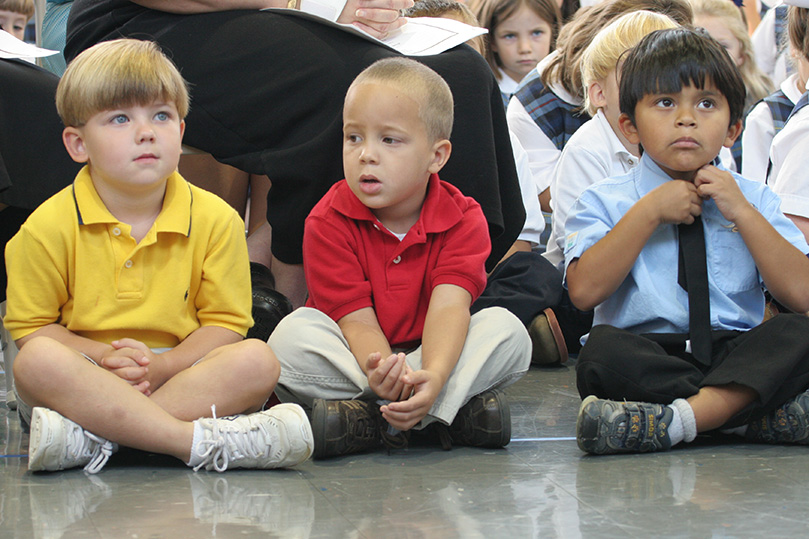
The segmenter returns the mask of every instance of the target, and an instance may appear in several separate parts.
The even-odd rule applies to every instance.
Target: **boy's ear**
[[[736,139],[740,134],[742,130],[743,124],[741,119],[735,123],[730,125],[728,131],[727,136],[722,146],[728,147],[728,148],[732,147]]]
[[[606,107],[606,97],[604,91],[603,84],[599,81],[594,81],[589,85],[588,90],[588,96],[590,103],[597,109]]]
[[[442,139],[435,143],[432,150],[434,153],[432,161],[428,167],[428,171],[431,173],[438,173],[443,167],[449,159],[451,152],[451,145],[450,141],[446,139]]]
[[[632,144],[639,144],[640,142],[636,126],[634,124],[626,113],[621,113],[618,119],[618,126],[625,138]]]
[[[63,132],[62,136],[63,142],[71,158],[78,163],[84,163],[88,162],[89,158],[83,138],[83,133],[79,128],[73,127],[66,127]]]

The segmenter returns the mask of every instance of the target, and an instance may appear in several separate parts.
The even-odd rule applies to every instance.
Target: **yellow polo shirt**
[[[86,166],[79,173],[73,183],[42,204],[8,243],[5,252],[8,276],[7,313],[3,321],[13,339],[19,339],[48,324],[59,323],[76,334],[105,343],[124,337],[136,338],[153,348],[175,346],[200,326],[220,326],[244,335],[252,324],[249,264],[243,222],[236,212],[219,197],[190,184],[176,172],[168,178],[162,210],[146,236],[137,244],[130,234],[130,226],[119,221],[109,212],[97,193]]]

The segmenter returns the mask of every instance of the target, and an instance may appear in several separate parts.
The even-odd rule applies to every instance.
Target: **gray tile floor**
[[[165,458],[141,454],[115,455],[100,474],[89,477],[79,470],[48,474],[32,474],[27,471],[27,436],[21,432],[16,414],[0,406],[0,537],[40,538],[77,537],[187,538],[200,537],[438,537],[442,538],[603,537],[805,537],[809,532],[809,456],[805,447],[750,446],[725,440],[699,438],[695,444],[663,454],[599,457],[586,457],[577,449],[573,436],[578,402],[572,366],[553,369],[534,369],[507,392],[512,403],[513,441],[506,449],[497,451],[460,448],[447,452],[427,447],[306,463],[293,470],[196,473]]]

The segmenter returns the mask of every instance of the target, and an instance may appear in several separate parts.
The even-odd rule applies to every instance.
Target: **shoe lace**
[[[215,405],[212,405],[212,423],[211,438],[199,441],[197,447],[202,460],[193,470],[197,471],[208,464],[212,464],[213,468],[218,472],[224,472],[233,458],[246,457],[255,459],[263,455],[263,448],[270,446],[267,441],[271,437],[262,424],[250,423],[250,428],[246,429],[234,424],[226,423],[216,417]]]
[[[82,429],[75,429],[70,435],[74,437],[73,444],[69,444],[70,447],[77,447],[76,451],[73,455],[77,460],[83,456],[89,456],[90,460],[83,470],[90,474],[95,474],[101,471],[116,448],[113,443],[90,432]]]

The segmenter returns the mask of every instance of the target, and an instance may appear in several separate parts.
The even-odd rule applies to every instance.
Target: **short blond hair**
[[[24,15],[28,19],[34,16],[35,9],[35,5],[33,0],[0,0],[0,10]]]
[[[69,64],[58,85],[56,96],[57,110],[64,124],[70,127],[81,127],[95,114],[107,110],[111,110],[126,106],[149,104],[157,100],[163,100],[176,105],[180,118],[185,118],[189,109],[189,95],[187,85],[174,64],[162,52],[155,42],[130,39],[120,39],[100,43],[84,51]]]
[[[712,17],[721,19],[727,28],[740,43],[743,62],[739,67],[747,92],[745,111],[749,110],[755,103],[767,96],[774,90],[774,86],[770,78],[761,71],[757,65],[752,42],[742,11],[732,2],[725,0],[689,0],[692,6],[695,19],[699,16]]]
[[[675,28],[679,26],[672,18],[659,13],[643,10],[624,14],[598,32],[582,54],[581,61],[581,70],[584,95],[584,109],[593,117],[598,109],[590,102],[588,88],[594,82],[604,80],[610,72],[617,67],[618,63],[627,50],[632,48],[646,35],[656,30]]]
[[[454,119],[454,102],[450,88],[443,78],[430,68],[415,60],[399,57],[392,57],[377,61],[360,73],[352,83],[349,89],[366,82],[380,82],[390,84],[399,88],[419,104],[419,117],[425,126],[429,138],[433,141],[450,138]]]

